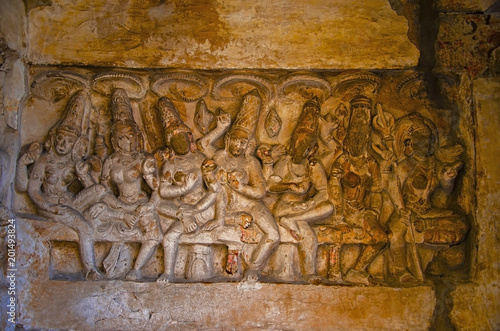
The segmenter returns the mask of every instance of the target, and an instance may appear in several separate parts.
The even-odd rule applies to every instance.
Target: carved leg
[[[161,282],[168,283],[174,279],[174,274],[175,264],[177,256],[178,246],[178,241],[183,232],[183,225],[179,222],[175,222],[172,226],[170,230],[165,235],[162,242],[163,249],[164,255],[164,273],[158,278],[157,282]]]
[[[155,240],[146,240],[141,246],[137,259],[133,269],[126,275],[126,279],[131,280],[137,280],[141,278],[141,270],[143,266],[147,263],[153,254],[156,248],[159,243]]]
[[[310,225],[306,222],[298,222],[298,224],[300,231],[303,235],[303,240],[298,242],[298,248],[304,280],[314,284],[319,284],[323,280],[316,273],[316,266],[317,250],[318,242],[315,234]]]
[[[328,274],[328,278],[330,281],[337,282],[342,282],[342,278],[340,266],[340,252],[341,246],[339,245],[330,245],[329,248],[329,255]]]
[[[252,216],[255,223],[261,230],[264,233],[252,255],[243,279],[243,281],[254,282],[258,281],[259,273],[268,261],[272,253],[279,243],[280,239],[278,227],[273,217],[267,208],[263,205],[259,204],[252,209]]]
[[[93,229],[92,225],[83,218],[78,212],[74,211],[73,215],[66,215],[58,219],[62,223],[76,231],[79,237],[79,245],[80,255],[86,279],[89,280],[99,280],[102,276],[98,270],[95,263],[94,244]]]
[[[369,279],[370,275],[366,270],[375,257],[377,256],[385,245],[386,244],[378,244],[374,245],[364,245],[361,253],[355,265],[352,269],[348,271],[345,277],[346,281],[356,284],[360,284],[369,285]]]
[[[407,225],[404,224],[398,216],[396,219],[392,220],[389,226],[390,230],[389,239],[390,248],[389,252],[391,264],[390,269],[392,274],[396,279],[396,281],[403,283],[415,280],[408,270],[407,266],[408,264],[406,250],[406,244],[405,237],[407,229]]]

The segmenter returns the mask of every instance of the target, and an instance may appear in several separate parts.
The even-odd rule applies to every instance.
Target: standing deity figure
[[[100,279],[101,275],[95,264],[93,226],[83,215],[87,214],[89,207],[105,198],[107,191],[102,185],[93,185],[85,172],[86,165],[83,160],[88,146],[85,146],[88,142],[83,132],[87,105],[89,101],[87,96],[82,90],[72,96],[66,107],[64,117],[49,131],[49,135],[45,143],[46,150],[39,155],[33,156],[34,164],[30,172],[26,188],[30,198],[38,209],[40,215],[48,219],[65,225],[72,229],[78,234],[80,254],[86,278],[90,280]],[[79,192],[73,192],[70,188],[72,183],[78,179],[85,188]]]
[[[161,97],[158,102],[158,108],[162,121],[165,145],[172,153],[164,162],[160,171],[160,180],[159,193],[162,199],[158,207],[158,212],[164,221],[166,233],[164,235],[162,243],[164,252],[164,272],[157,281],[167,283],[173,280],[178,249],[178,243],[180,236],[184,233],[194,233],[198,228],[205,229],[211,228],[213,213],[213,209],[198,209],[197,205],[205,194],[201,169],[206,156],[198,150],[191,131],[181,119],[177,110],[169,99],[165,97]]]
[[[370,276],[367,270],[371,263],[387,243],[387,235],[380,225],[379,218],[382,202],[382,185],[379,165],[370,150],[371,142],[371,128],[370,124],[372,101],[367,97],[360,95],[353,98],[350,102],[351,114],[344,144],[344,151],[334,162],[331,168],[328,186],[330,196],[335,206],[336,219],[340,217],[340,222],[327,237],[332,237],[327,241],[335,243],[330,248],[330,261],[334,263],[329,267],[329,278],[335,280],[342,280],[340,264],[340,250],[343,244],[357,244],[361,246],[361,251],[352,267],[346,274],[344,279],[351,283],[368,285]]]
[[[274,165],[273,170],[267,181],[267,191],[279,194],[279,198],[274,205],[273,214],[280,225],[287,230],[298,243],[299,255],[301,259],[301,266],[304,280],[313,283],[318,283],[322,280],[316,273],[316,259],[318,242],[314,230],[310,227],[313,223],[323,220],[333,213],[334,207],[328,198],[327,185],[327,175],[321,163],[313,157],[317,148],[318,132],[318,119],[320,112],[320,106],[316,97],[305,103],[297,124],[291,136],[286,154],[280,157]]]
[[[392,173],[387,174],[390,190],[389,194],[396,208],[395,213],[388,224],[391,231],[390,242],[390,253],[392,264],[392,273],[398,282],[406,282],[425,279],[423,273],[436,252],[445,249],[462,241],[468,229],[463,217],[447,209],[449,195],[453,189],[455,180],[462,165],[461,156],[463,149],[460,145],[442,147],[438,149],[438,134],[434,125],[431,121],[417,113],[412,113],[397,120],[393,129],[394,147],[394,158]],[[429,253],[422,249],[417,249],[419,244],[424,244],[432,248]]]
[[[129,229],[139,229],[142,233],[142,242],[140,250],[132,270],[126,275],[126,279],[133,280],[141,279],[141,269],[151,257],[161,240],[161,232],[156,207],[158,203],[158,173],[155,159],[152,155],[142,150],[143,146],[143,139],[141,131],[133,118],[131,103],[125,90],[121,89],[115,89],[112,94],[111,101],[111,109],[113,120],[111,128],[111,141],[114,152],[105,159],[100,182],[111,190],[116,187],[117,197],[122,206],[118,209],[114,206],[107,206],[102,203],[92,208],[103,208],[98,216],[101,220],[122,220]],[[110,252],[115,252],[114,248],[119,247],[120,243],[116,243]]]
[[[225,178],[222,181],[228,198],[227,213],[229,217],[237,217],[243,213],[250,216],[254,223],[261,230],[262,235],[247,264],[243,277],[243,282],[254,283],[258,282],[260,274],[280,240],[278,227],[272,214],[262,201],[266,194],[266,182],[263,175],[260,163],[253,154],[256,145],[255,132],[262,102],[257,90],[252,90],[245,95],[239,112],[225,137],[225,148],[214,153],[213,158]],[[206,148],[207,153],[211,153],[212,149]]]

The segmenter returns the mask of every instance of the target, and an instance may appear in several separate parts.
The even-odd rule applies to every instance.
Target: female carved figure
[[[165,144],[173,153],[164,163],[160,172],[160,178],[159,193],[162,199],[158,207],[158,212],[169,224],[162,242],[164,253],[164,272],[157,281],[167,283],[173,280],[175,263],[177,257],[178,241],[182,233],[192,233],[200,227],[205,229],[204,225],[210,218],[210,211],[203,210],[201,211],[196,208],[196,204],[200,201],[205,194],[201,169],[202,163],[206,158],[197,148],[190,129],[182,122],[176,109],[168,98],[162,97],[158,102],[158,106],[163,123]]]
[[[153,254],[161,239],[161,234],[158,216],[155,209],[158,202],[157,190],[158,186],[158,176],[155,158],[150,154],[142,151],[142,135],[132,116],[132,109],[126,92],[122,89],[116,89],[112,96],[111,108],[113,116],[113,124],[111,128],[111,139],[114,151],[104,162],[102,174],[101,183],[109,188],[116,187],[118,194],[117,198],[125,206],[119,210],[113,207],[102,212],[100,217],[109,219],[115,217],[123,220],[130,228],[139,227],[143,234],[142,244],[133,269],[127,274],[126,279],[135,280],[141,278],[141,269]],[[144,183],[150,189],[151,193],[144,190]]]
[[[65,116],[49,133],[46,143],[47,150],[37,158],[29,175],[27,187],[28,195],[38,209],[41,216],[45,217],[49,220],[61,223],[76,231],[79,237],[80,254],[86,278],[90,280],[99,279],[101,275],[95,264],[93,228],[90,222],[84,218],[83,214],[90,206],[104,198],[106,191],[101,185],[92,185],[85,178],[82,150],[79,145],[86,140],[82,138],[82,125],[85,114],[85,108],[88,100],[85,94],[81,91],[74,94],[66,107]],[[70,186],[77,178],[78,174],[82,183],[86,188],[76,194],[70,190]]]
[[[297,125],[291,137],[287,154],[281,157],[274,166],[273,173],[268,180],[267,188],[269,192],[279,193],[280,195],[273,209],[273,213],[278,223],[287,230],[298,243],[299,252],[301,257],[304,277],[306,281],[313,283],[320,282],[320,277],[316,275],[316,255],[318,242],[316,236],[310,224],[327,218],[333,211],[333,204],[328,200],[327,185],[327,177],[324,169],[320,162],[312,158],[314,152],[317,147],[319,106],[318,102],[316,97],[305,104]]]

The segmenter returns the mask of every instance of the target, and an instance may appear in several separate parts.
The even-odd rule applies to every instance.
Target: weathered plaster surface
[[[397,15],[386,0],[364,1],[244,1],[216,1],[196,2],[151,0],[147,1],[82,1],[54,0],[51,6],[38,7],[31,10],[29,24],[30,61],[37,64],[72,64],[137,67],[233,68],[334,68],[338,69],[355,68],[405,68],[417,65],[419,53],[415,45],[407,38],[408,24],[405,17]]]

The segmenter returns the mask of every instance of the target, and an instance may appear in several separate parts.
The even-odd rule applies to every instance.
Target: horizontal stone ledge
[[[389,329],[394,330],[421,330],[429,328],[436,302],[434,290],[429,286],[406,288],[360,287],[326,287],[322,286],[261,284],[250,286],[235,283],[217,284],[169,284],[124,282],[120,281],[104,282],[82,282],[46,281],[38,288],[36,297],[28,295],[32,300],[23,303],[21,315],[28,319],[24,325],[37,328],[106,329],[120,329],[124,330],[143,329],[151,330],[162,329],[174,330],[197,329],[225,329],[237,327],[241,329],[342,330],[354,329],[359,330]]]

